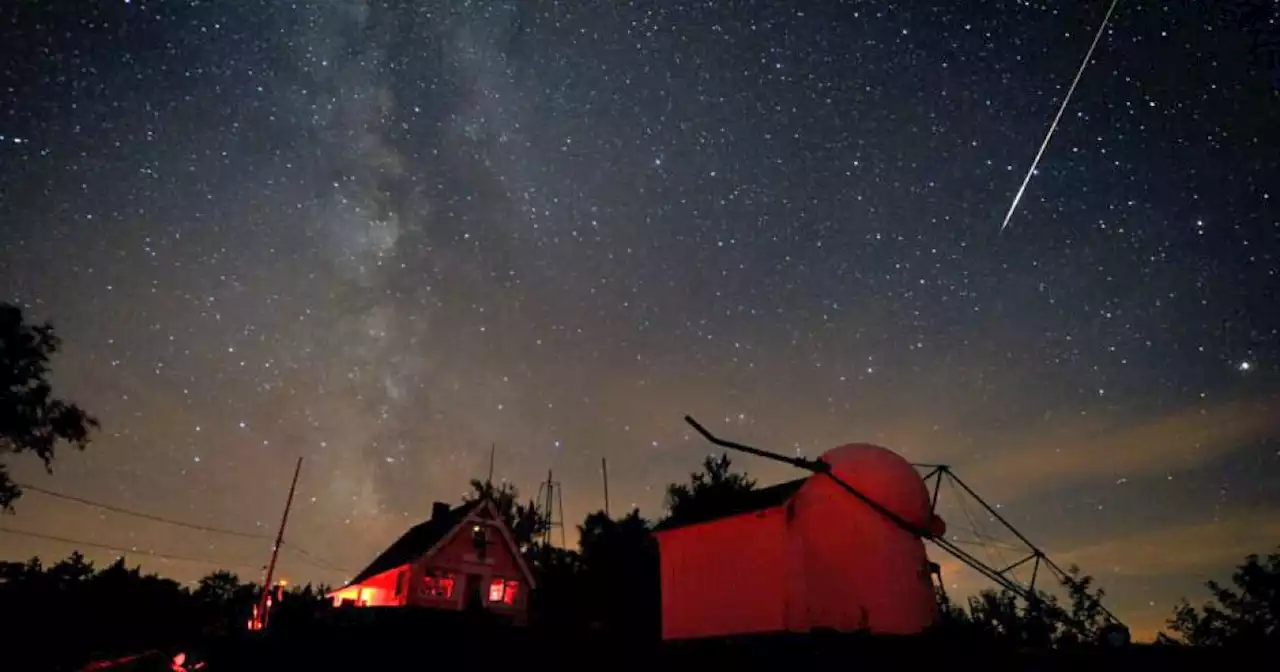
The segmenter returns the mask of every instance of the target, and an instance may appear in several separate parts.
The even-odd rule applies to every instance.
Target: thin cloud
[[[1266,439],[1280,437],[1280,401],[1274,398],[1235,401],[1207,407],[1183,409],[1173,413],[1124,425],[1098,428],[1080,424],[1062,427],[1050,437],[1028,438],[1017,448],[1004,451],[961,472],[978,490],[1009,500],[1030,493],[1085,484],[1092,482],[1187,470]]]
[[[1135,577],[1182,576],[1193,574],[1212,574],[1221,579],[1230,574],[1223,569],[1239,565],[1248,554],[1273,552],[1275,540],[1280,539],[1280,511],[1257,511],[1238,514],[1233,517],[1170,526],[1094,544],[1055,555],[1060,564],[1074,563],[1083,567],[1106,568],[1118,575]]]

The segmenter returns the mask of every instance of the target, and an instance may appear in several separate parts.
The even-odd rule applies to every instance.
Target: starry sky
[[[57,327],[65,346],[55,363],[57,389],[103,421],[87,452],[61,451],[50,476],[29,455],[6,459],[21,483],[196,524],[273,535],[296,458],[305,458],[280,570],[290,580],[341,583],[439,500],[458,501],[496,446],[496,474],[532,497],[550,469],[562,486],[567,526],[603,505],[600,458],[608,458],[611,508],[660,515],[665,484],[688,476],[710,448],[681,421],[686,412],[732,439],[812,457],[844,442],[879,442],[918,462],[945,462],[1056,558],[1094,574],[1139,638],[1157,628],[1177,599],[1279,540],[1280,418],[1280,151],[1280,80],[1274,71],[1275,2],[1247,23],[1204,2],[1121,2],[1008,229],[999,225],[1109,3],[1044,0],[884,3],[259,0],[4,2],[0,24],[0,294]],[[147,568],[188,582],[221,565],[256,579],[270,542],[168,526],[29,492],[0,527],[178,557],[129,556]],[[64,557],[76,544],[0,533],[0,558]],[[790,467],[744,457],[735,462],[765,484],[799,476]],[[953,571],[957,591],[982,586]],[[943,512],[960,535],[967,514]]]

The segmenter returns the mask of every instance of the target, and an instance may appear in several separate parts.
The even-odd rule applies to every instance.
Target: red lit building
[[[432,518],[410,529],[345,586],[330,594],[336,606],[419,607],[454,611],[477,608],[508,616],[517,624],[526,623],[529,592],[534,588],[534,579],[518,548],[510,531],[490,500],[484,499],[453,508],[441,502],[434,503]]]
[[[902,528],[840,488],[830,477],[819,474],[755,491],[731,510],[717,511],[696,520],[673,521],[656,529],[660,552],[663,638],[670,640],[819,630],[905,634],[919,633],[937,621],[937,600],[923,540]],[[821,457],[843,481],[912,524],[940,535],[946,527],[932,512],[927,488],[910,462],[882,447],[853,443],[829,451]]]

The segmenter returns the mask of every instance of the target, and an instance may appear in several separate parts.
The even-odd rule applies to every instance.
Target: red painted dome
[[[902,634],[919,633],[936,620],[937,606],[922,540],[849,493],[825,474],[811,476],[788,504],[791,515],[789,530],[806,597],[791,604],[790,622],[801,630],[829,626],[844,632],[865,629],[873,632]],[[932,519],[928,489],[910,462],[886,448],[867,444],[850,444],[827,451],[821,458],[832,466],[832,474],[872,500],[918,528],[930,529]]]
[[[831,465],[833,474],[858,491],[910,523],[924,529],[929,527],[931,518],[929,493],[919,473],[905,458],[887,448],[870,444],[847,444],[827,451],[820,458]],[[865,507],[830,479],[820,476],[811,479],[815,492],[809,496],[833,496],[847,498],[851,503]]]

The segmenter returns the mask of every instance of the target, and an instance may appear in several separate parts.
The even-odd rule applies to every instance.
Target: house
[[[660,555],[663,639],[671,640],[822,630],[909,634],[921,632],[936,621],[939,611],[929,563],[922,539],[848,493],[826,474],[818,474],[755,491],[729,509],[712,511],[696,519],[671,520],[655,528]],[[851,443],[823,454],[834,475],[919,529],[942,535],[946,526],[933,514],[927,488],[909,461],[883,447]]]
[[[536,583],[509,529],[491,499],[481,499],[456,507],[436,501],[430,519],[411,528],[343,587],[330,594],[336,606],[381,607],[417,607],[454,611],[481,609],[506,616],[519,625],[527,622],[529,595]]]

